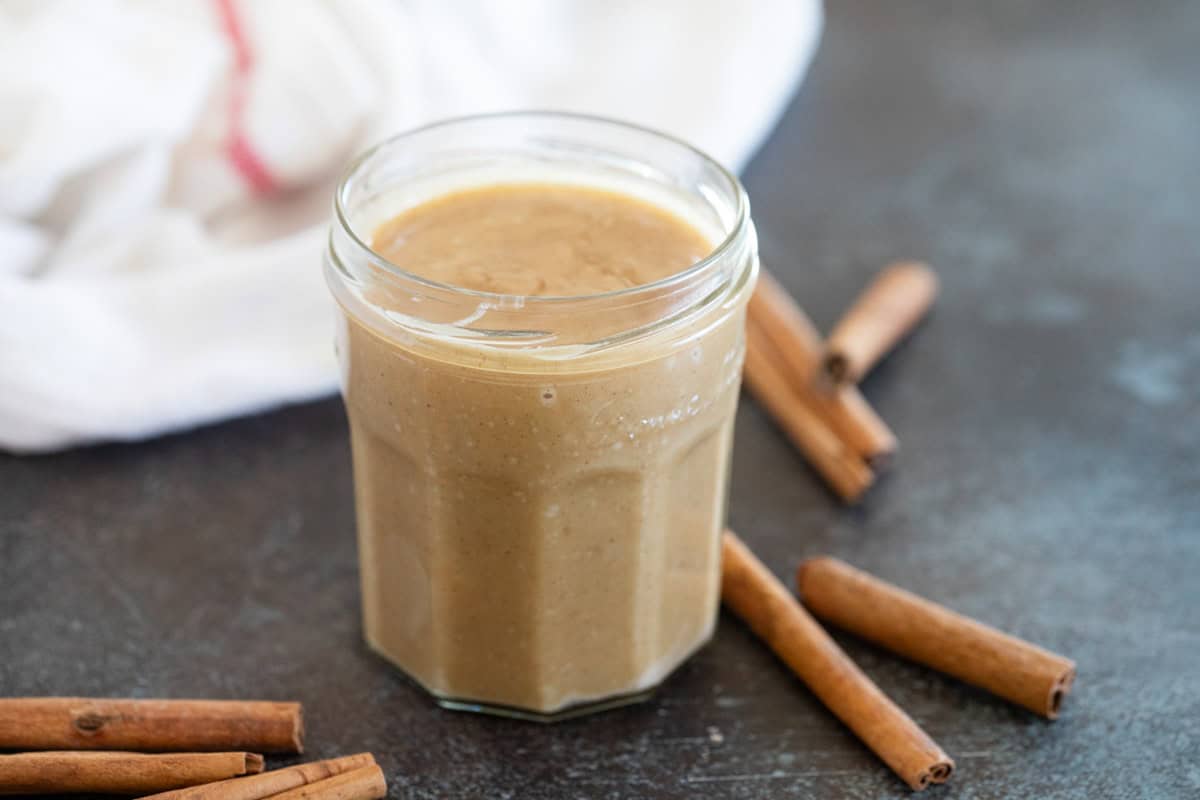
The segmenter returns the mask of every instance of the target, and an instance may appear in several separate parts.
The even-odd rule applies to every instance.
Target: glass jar
[[[445,706],[547,720],[641,699],[712,635],[720,596],[719,538],[726,512],[730,451],[744,349],[744,314],[758,269],[756,238],[745,193],[735,177],[696,149],[660,133],[604,119],[564,114],[514,113],[447,121],[392,138],[358,158],[338,188],[325,274],[341,310],[337,344],[352,441],[365,635],[371,647],[401,668]],[[708,258],[656,283],[593,295],[565,297],[501,295],[443,285],[406,272],[371,250],[376,227],[406,209],[457,189],[513,182],[563,183],[617,191],[651,202],[686,219],[715,244]]]

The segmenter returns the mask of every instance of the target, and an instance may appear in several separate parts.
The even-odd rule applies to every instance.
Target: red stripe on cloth
[[[213,0],[217,16],[234,52],[234,73],[231,80],[229,110],[229,135],[226,144],[226,156],[256,194],[269,194],[278,188],[278,184],[262,157],[254,148],[245,129],[245,107],[250,73],[254,64],[254,54],[249,40],[245,34],[234,0]]]

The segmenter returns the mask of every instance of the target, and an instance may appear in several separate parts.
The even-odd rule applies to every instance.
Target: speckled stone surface
[[[740,409],[731,515],[742,535],[781,576],[808,554],[829,553],[1078,659],[1080,678],[1059,722],[1052,724],[842,635],[849,653],[958,760],[958,775],[930,797],[1180,798],[1200,796],[1200,65],[1200,5],[1183,3],[883,3],[843,0],[831,5],[828,32],[808,84],[747,174],[766,261],[825,328],[882,263],[899,256],[924,257],[939,267],[945,290],[934,317],[863,386],[904,443],[896,469],[857,511],[839,508],[751,400]],[[723,617],[716,638],[648,704],[550,727],[442,712],[360,643],[347,436],[339,402],[331,400],[143,444],[100,447],[42,458],[0,458],[0,694],[54,693],[297,698],[305,702],[314,757],[372,749],[388,771],[393,798],[610,798],[905,797],[909,792],[732,618]]]

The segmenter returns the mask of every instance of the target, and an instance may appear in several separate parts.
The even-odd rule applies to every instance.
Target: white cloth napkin
[[[332,392],[337,386],[332,350],[332,307],[320,268],[333,182],[349,157],[381,137],[437,118],[513,108],[548,108],[598,113],[661,128],[695,142],[737,170],[769,132],[812,57],[821,24],[820,0],[763,0],[734,4],[713,0],[531,0],[502,3],[467,0],[6,0],[0,7],[0,449],[37,452],[89,441],[139,438]]]

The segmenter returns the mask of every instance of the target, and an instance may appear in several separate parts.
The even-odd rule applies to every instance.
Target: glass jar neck
[[[745,193],[735,178],[702,153],[662,134],[602,119],[560,114],[523,113],[468,118],[435,125],[384,142],[354,163],[338,188],[326,270],[334,294],[350,316],[383,336],[406,342],[425,340],[554,360],[596,354],[623,344],[666,333],[683,322],[738,304],[752,285],[757,264],[756,241]],[[566,297],[521,296],[475,291],[433,282],[399,268],[369,246],[377,226],[409,208],[458,189],[504,183],[557,183],[613,190],[649,201],[685,219],[715,243],[709,257],[661,281],[607,293]]]

